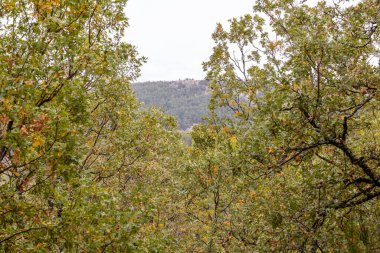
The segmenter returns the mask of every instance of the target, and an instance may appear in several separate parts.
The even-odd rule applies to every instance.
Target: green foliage
[[[236,251],[235,245],[244,245],[241,251],[264,252],[369,252],[378,251],[379,245],[375,238],[379,231],[375,221],[379,218],[378,210],[380,193],[379,106],[379,88],[380,82],[378,57],[379,49],[379,3],[375,1],[364,1],[354,4],[318,2],[315,6],[304,1],[265,1],[258,1],[254,8],[256,14],[232,19],[228,31],[219,24],[213,36],[216,45],[209,61],[204,64],[212,92],[211,109],[228,108],[235,114],[233,119],[211,118],[212,128],[226,128],[234,134],[231,144],[236,155],[224,159],[224,164],[231,164],[230,170],[241,171],[241,175],[235,174],[235,182],[244,182],[248,185],[239,196],[247,196],[241,212],[233,209],[240,204],[237,197],[224,212],[243,223],[236,223],[230,230],[235,242],[223,249]],[[197,134],[194,138],[196,147],[211,144],[218,154],[225,154],[227,146],[217,147],[209,136]],[[233,193],[237,188],[231,187],[225,196]],[[363,213],[367,220],[363,220]],[[221,240],[218,245],[223,246]]]
[[[169,168],[173,168],[181,146],[173,119],[155,110],[140,110],[131,90],[129,83],[139,75],[139,68],[145,59],[138,56],[134,47],[121,41],[127,22],[124,12],[125,1],[25,1],[0,1],[0,130],[0,250],[7,252],[143,252],[161,251],[165,248],[170,249],[170,236],[154,224],[158,208],[165,207],[164,200],[159,193],[163,192]]]
[[[5,252],[379,252],[380,170],[379,32],[380,8],[378,1],[366,0],[356,3],[341,1],[335,3],[279,0],[259,0],[254,7],[255,14],[232,19],[228,30],[218,25],[213,36],[216,44],[209,60],[204,65],[211,91],[209,121],[194,126],[191,133],[192,146],[185,146],[180,139],[190,137],[178,131],[175,119],[154,108],[140,108],[130,84],[139,74],[139,67],[146,60],[138,55],[134,47],[121,41],[127,22],[124,12],[125,1],[7,0],[0,3],[0,251]],[[179,118],[183,129],[198,123],[210,96],[204,82],[186,80],[168,85],[164,82],[135,84],[136,92],[146,104],[160,105]],[[184,107],[192,113],[180,115]],[[147,91],[153,87],[155,98]],[[226,108],[232,114],[221,114]]]

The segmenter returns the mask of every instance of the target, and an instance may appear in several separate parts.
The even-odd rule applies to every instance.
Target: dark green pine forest
[[[178,81],[136,83],[147,58],[139,54],[136,46],[124,41],[129,23],[125,13],[127,0],[18,0],[1,0],[0,5],[0,252],[76,252],[80,253],[115,252],[144,252],[225,253],[229,252],[276,253],[380,253],[380,4],[379,0],[333,1],[257,0],[245,15],[231,19],[227,25],[217,24],[212,37],[214,44],[209,57],[202,64],[207,81],[182,80]],[[191,138],[191,146],[184,143],[182,129],[186,129]]]

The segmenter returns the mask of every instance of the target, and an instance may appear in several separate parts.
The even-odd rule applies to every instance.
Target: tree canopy
[[[233,161],[242,173],[254,179],[251,183],[253,198],[248,205],[253,205],[250,214],[242,213],[240,224],[243,229],[230,232],[257,246],[263,246],[261,250],[311,252],[365,252],[377,251],[379,246],[374,238],[379,232],[379,226],[373,226],[379,214],[379,203],[377,199],[380,194],[379,97],[380,74],[379,67],[379,3],[375,1],[362,1],[356,4],[343,1],[331,3],[323,1],[316,3],[289,1],[258,1],[254,8],[255,14],[232,19],[228,31],[219,24],[213,36],[216,45],[209,61],[204,63],[212,91],[211,108],[226,107],[234,112],[235,118],[231,120],[221,119],[217,124],[219,131],[231,131],[231,144],[236,146],[237,154]]]
[[[127,0],[74,1],[70,0],[5,0],[0,3],[0,250],[4,252],[360,252],[378,252],[380,228],[380,98],[379,94],[380,80],[380,4],[378,0],[346,1],[329,1],[257,0],[251,14],[231,19],[228,28],[218,24],[213,35],[215,46],[209,60],[203,64],[211,93],[208,121],[194,126],[192,130],[192,146],[183,145],[175,119],[156,109],[141,108],[131,88],[131,82],[137,78],[146,59],[138,54],[135,47],[122,41],[128,22],[123,11]],[[231,113],[219,114],[229,109]]]
[[[121,41],[128,22],[124,14],[125,1],[24,1],[2,1],[0,8],[0,56],[1,114],[0,213],[0,249],[5,252],[122,252],[136,250],[160,249],[160,242],[165,243],[165,235],[153,227],[154,210],[158,206],[162,206],[160,193],[165,177],[159,168],[174,167],[176,150],[171,150],[169,143],[175,144],[179,139],[174,131],[175,123],[173,119],[157,111],[138,110],[138,104],[131,91],[130,82],[139,75],[139,68],[145,59],[139,56],[133,46]]]

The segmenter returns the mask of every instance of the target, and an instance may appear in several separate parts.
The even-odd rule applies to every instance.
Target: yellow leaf
[[[219,172],[219,168],[218,165],[215,165],[213,168],[213,173],[216,174]]]
[[[237,145],[238,141],[236,137],[237,136],[232,136],[230,139],[230,143],[232,148],[235,149],[237,148]]]
[[[17,177],[21,176],[20,175],[20,173],[15,170],[11,172],[13,173],[12,174]]]
[[[33,148],[36,148],[42,146],[44,143],[44,141],[42,137],[40,136],[38,136],[34,138],[32,145]]]

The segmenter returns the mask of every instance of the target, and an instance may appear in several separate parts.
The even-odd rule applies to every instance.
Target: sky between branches
[[[138,81],[176,80],[188,78],[203,79],[205,74],[202,70],[201,63],[206,60],[211,55],[213,44],[211,35],[215,28],[217,21],[227,25],[227,20],[251,12],[254,0],[129,0],[126,10],[130,25],[126,33],[126,41],[136,45],[140,53],[148,58],[148,62],[142,67],[142,75]]]

